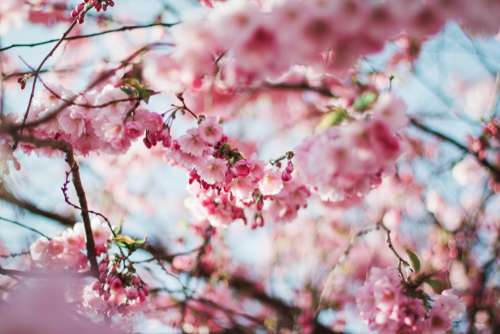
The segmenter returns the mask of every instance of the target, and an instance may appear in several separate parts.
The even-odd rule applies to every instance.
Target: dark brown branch
[[[442,133],[423,124],[415,118],[410,118],[411,124],[422,131],[434,136],[455,147],[467,154],[474,156],[479,163],[490,171],[496,181],[500,181],[500,168],[487,160],[479,156],[479,154],[471,150],[466,146],[454,139]],[[306,83],[282,83],[278,84],[266,83],[263,88],[266,88],[292,90],[302,90],[315,92],[326,97],[335,98],[335,96],[328,88],[311,86]]]
[[[377,228],[381,229],[385,232],[386,236],[386,243],[388,247],[394,255],[398,260],[398,270],[401,277],[402,281],[406,282],[406,278],[402,270],[402,265],[404,265],[410,269],[412,271],[413,271],[412,266],[404,259],[401,256],[394,247],[391,236],[391,230],[381,222],[377,224]]]
[[[86,238],[86,242],[87,256],[89,260],[91,268],[91,272],[94,276],[98,277],[98,269],[95,245],[92,231],[88,205],[79,170],[79,166],[75,159],[72,147],[67,142],[50,139],[41,139],[36,137],[17,135],[17,133],[13,132],[12,137],[18,140],[16,141],[29,143],[37,147],[43,147],[50,148],[64,152],[66,155],[66,161],[70,167],[73,178],[73,183],[81,208],[81,214],[85,230]]]
[[[317,93],[322,96],[332,98],[336,98],[336,95],[332,93],[332,91],[326,87],[316,86],[312,86],[305,82],[301,83],[268,83],[264,84],[263,88],[269,88],[279,90],[305,91],[309,91]]]
[[[133,102],[137,103],[141,101],[141,97],[130,97],[112,100],[104,103],[99,104],[81,103],[76,102],[65,98],[59,94],[48,85],[40,78],[39,80],[49,93],[58,99],[68,104],[85,108],[94,109],[98,109],[105,108],[112,105],[121,103],[126,102]],[[152,92],[150,96],[158,95],[158,92]]]
[[[136,264],[143,263],[151,262],[159,259],[162,260],[170,262],[176,257],[188,255],[198,252],[204,247],[206,246],[205,241],[204,243],[197,247],[192,249],[175,253],[163,255],[161,258],[155,257],[148,258],[143,260],[131,261]],[[147,244],[143,248],[144,250],[149,251],[154,250],[154,248],[150,248]]]
[[[300,314],[301,310],[300,308],[288,304],[280,298],[270,295],[256,283],[253,282],[243,277],[237,276],[230,276],[226,282],[229,287],[239,294],[256,300],[277,312],[287,328],[292,328],[295,322],[296,317]],[[150,244],[144,248],[147,251],[157,258],[169,258],[169,252],[160,247]],[[200,264],[197,270],[192,271],[191,274],[195,277],[210,280],[214,272]],[[314,333],[329,333],[327,334],[339,333],[323,325],[316,318],[314,325]]]
[[[479,156],[479,154],[470,150],[469,148],[456,140],[438,131],[427,126],[414,118],[410,119],[411,124],[422,131],[426,133],[434,136],[455,147],[465,153],[474,156],[478,162],[480,164],[487,169],[488,169],[496,181],[500,181],[500,168],[494,165],[487,160]]]
[[[36,215],[44,217],[58,222],[65,226],[73,226],[75,222],[74,218],[66,216],[47,210],[43,209],[28,201],[27,200],[18,198],[8,192],[0,187],[0,200],[4,201],[22,209],[30,212]]]
[[[73,178],[73,183],[77,196],[79,200],[84,227],[85,228],[87,256],[89,260],[91,267],[91,271],[93,275],[98,276],[98,269],[97,258],[94,239],[92,231],[88,205],[84,189],[82,183],[78,164],[75,159],[74,154],[72,150],[68,150],[66,153],[66,160],[71,169],[71,171]]]
[[[30,255],[30,251],[28,250],[24,250],[26,251],[21,251],[13,253],[6,254],[2,255],[0,255],[0,258],[6,259],[9,258],[21,257],[22,256]]]

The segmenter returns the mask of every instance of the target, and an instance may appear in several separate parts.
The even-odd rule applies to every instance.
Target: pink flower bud
[[[250,168],[246,160],[241,160],[237,162],[233,167],[234,174],[239,177],[245,177],[249,175],[250,173]]]
[[[283,182],[289,182],[292,178],[292,177],[291,173],[286,170],[285,169],[282,173],[281,178]]]

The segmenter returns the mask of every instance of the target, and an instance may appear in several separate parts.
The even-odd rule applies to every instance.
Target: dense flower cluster
[[[75,99],[71,93],[62,89],[58,92],[52,91],[35,99],[28,121],[33,121],[55,113],[55,117],[39,126],[29,130],[35,137],[61,140],[71,144],[74,149],[83,155],[93,152],[99,152],[116,154],[125,152],[130,146],[132,141],[144,134],[146,130],[155,130],[163,126],[161,116],[145,109],[141,106],[136,105],[136,99],[132,98],[119,88],[112,85],[107,85],[101,89],[90,91],[83,96],[79,96]],[[58,109],[66,104],[70,105],[57,113]],[[26,149],[30,149],[29,144]]]
[[[198,128],[189,129],[187,133],[174,140],[169,137],[168,129],[156,133],[148,132],[144,141],[146,146],[150,147],[161,141],[164,147],[168,147],[167,155],[170,162],[189,171],[189,187],[192,197],[187,200],[186,204],[201,221],[206,219],[214,226],[225,226],[237,219],[247,220],[244,210],[248,208],[253,208],[255,214],[254,227],[263,225],[263,211],[270,207],[274,213],[267,215],[275,221],[289,221],[295,217],[299,209],[306,206],[306,200],[309,195],[308,191],[304,186],[291,182],[294,169],[290,154],[284,157],[288,161],[284,167],[279,161],[266,167],[263,161],[252,158],[245,158],[239,150],[231,146],[216,118],[210,117],[200,119]]]
[[[459,298],[449,291],[445,291],[433,299],[430,311],[427,310],[424,301],[420,298],[409,296],[401,282],[401,278],[395,269],[372,268],[364,285],[359,292],[357,299],[357,305],[361,315],[368,323],[370,329],[389,334],[428,333],[443,333],[451,328],[451,323],[463,310],[463,306],[460,302]]]
[[[46,267],[63,269],[84,270],[88,270],[88,258],[85,250],[86,238],[85,230],[82,223],[77,223],[70,229],[65,230],[62,234],[52,239],[41,238],[32,244],[30,248],[31,256],[36,265]],[[104,224],[98,221],[92,221],[92,229],[97,255],[101,255],[107,251],[109,242],[111,237],[111,233],[108,227]]]
[[[497,1],[481,0],[483,7],[467,0],[447,1],[432,1],[396,0],[386,1],[338,0],[326,1],[316,0],[310,1],[291,0],[279,2],[268,11],[262,10],[254,1],[229,1],[216,7],[205,16],[185,23],[174,33],[176,47],[175,55],[193,79],[206,75],[213,75],[222,65],[225,81],[243,83],[279,75],[287,71],[291,66],[296,64],[312,66],[331,73],[338,73],[350,69],[360,57],[382,50],[386,41],[405,35],[419,39],[437,33],[448,19],[456,19],[473,31],[496,33],[499,27],[500,6]],[[225,67],[223,61],[216,64],[214,60],[221,54],[225,54],[232,59]]]
[[[122,269],[121,260],[118,256],[111,262],[108,257],[102,260],[99,265],[99,279],[92,284],[85,287],[83,294],[83,302],[86,307],[95,312],[109,316],[116,314],[125,314],[133,310],[135,310],[145,302],[148,295],[148,288],[146,284],[135,272],[132,266]]]
[[[404,105],[400,100],[384,95],[374,107],[373,117],[352,122],[345,125],[330,128],[323,132],[307,139],[297,149],[296,155],[299,174],[301,181],[320,195],[323,200],[337,202],[355,202],[361,198],[371,189],[379,184],[383,175],[391,171],[401,151],[401,144],[396,131],[406,124],[406,118],[403,112]]]
[[[106,11],[108,7],[113,7],[115,4],[113,0],[84,0],[84,1],[75,6],[71,14],[72,18],[76,19],[81,25],[84,21],[85,15],[88,9],[95,8],[97,12],[101,11]]]
[[[148,288],[145,282],[138,276],[132,264],[128,263],[123,256],[115,255],[111,262],[109,252],[113,235],[108,225],[97,221],[92,221],[91,227],[95,246],[96,255],[99,261],[99,278],[83,288],[83,305],[91,311],[110,316],[118,313],[124,314],[138,307],[144,303],[148,294]],[[53,239],[41,238],[32,244],[30,248],[31,257],[36,266],[45,268],[71,270],[82,272],[90,270],[86,250],[86,237],[83,223],[77,223],[72,227]]]

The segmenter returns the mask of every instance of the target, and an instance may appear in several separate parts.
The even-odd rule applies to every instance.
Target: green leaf
[[[117,235],[114,239],[115,243],[119,246],[128,248],[130,250],[134,250],[138,248],[143,245],[146,241],[146,239],[138,240],[136,240],[128,236],[124,235]]]
[[[135,93],[134,89],[131,88],[127,86],[124,86],[120,88],[123,92],[129,96],[133,97]]]
[[[368,91],[357,97],[353,105],[354,109],[361,112],[366,110],[370,108],[377,100],[378,99],[378,95],[374,92],[370,91]]]
[[[418,257],[415,253],[408,249],[406,251],[408,255],[412,265],[412,267],[416,273],[420,271],[421,265],[420,261]]]
[[[340,124],[346,119],[348,115],[347,111],[343,108],[333,108],[333,110],[329,112],[324,116],[323,117],[317,127],[318,130],[324,130],[333,126],[339,125]]]
[[[147,87],[137,79],[132,77],[130,78],[124,78],[122,81],[123,85],[121,88],[121,90],[131,97],[138,98],[148,103],[150,98],[155,92]]]
[[[140,89],[139,91],[138,89],[139,95],[139,96],[146,104],[149,103],[150,97],[153,95],[154,91],[149,89]]]
[[[122,231],[122,226],[121,224],[119,225],[114,227],[113,229],[114,235],[120,235]]]
[[[438,293],[442,292],[445,289],[446,285],[446,283],[440,280],[436,279],[429,279],[425,282],[437,293]]]

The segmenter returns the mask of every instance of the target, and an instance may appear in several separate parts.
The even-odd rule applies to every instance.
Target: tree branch
[[[43,59],[40,63],[36,69],[34,73],[34,77],[29,98],[27,107],[23,117],[22,124],[20,130],[22,134],[22,132],[30,111],[35,93],[37,81],[39,76],[39,72],[43,67],[48,60],[54,53],[64,40],[78,23],[78,19],[75,19],[56,44]],[[15,150],[18,143],[15,139],[13,146],[13,150]]]
[[[75,159],[74,154],[72,150],[68,150],[66,153],[66,161],[70,167],[73,178],[73,183],[77,196],[79,200],[84,227],[85,228],[87,256],[89,260],[91,267],[91,273],[98,277],[98,269],[97,258],[94,239],[93,236],[90,219],[88,205],[84,189],[82,183],[78,165]]]
[[[87,255],[91,268],[91,272],[94,276],[98,277],[98,268],[96,252],[89,213],[88,205],[79,170],[79,166],[75,159],[73,150],[70,144],[63,141],[48,139],[41,139],[36,137],[19,135],[15,131],[10,135],[19,142],[26,142],[38,147],[46,147],[61,151],[66,154],[66,160],[71,170],[73,184],[79,201],[81,214],[85,230]]]
[[[496,181],[500,181],[500,168],[494,165],[487,160],[480,157],[477,153],[472,151],[467,147],[461,143],[454,139],[436,130],[431,128],[414,118],[410,118],[411,124],[422,131],[426,133],[434,136],[455,147],[465,153],[474,156],[478,163],[490,171],[490,172]]]
[[[23,129],[35,127],[53,119],[61,112],[68,107],[71,106],[80,95],[75,94],[71,97],[64,100],[62,104],[53,110],[47,112],[41,117],[35,120],[28,122],[24,122],[20,124],[0,124],[0,132],[7,132],[12,135],[16,135],[16,131]],[[104,72],[100,75],[86,87],[84,91],[87,91],[92,89],[112,76],[117,71],[128,65],[130,61],[131,61],[139,55],[157,46],[163,46],[165,43],[156,42],[145,45],[134,52],[122,61],[121,60],[120,65]]]
[[[180,23],[179,22],[169,23],[161,22],[152,23],[141,25],[135,25],[123,26],[119,28],[112,29],[99,32],[81,35],[69,36],[65,35],[60,39],[51,39],[43,41],[30,43],[18,43],[9,45],[0,49],[0,53],[8,50],[13,48],[26,47],[32,48],[33,47],[49,44],[57,42],[77,40],[82,39],[105,35],[107,34],[148,28],[155,27],[172,27]]]
[[[23,199],[18,198],[8,192],[0,186],[0,200],[4,201],[22,209],[30,212],[33,214],[47,218],[58,222],[65,226],[73,226],[75,222],[74,218],[66,216],[50,211],[43,209],[28,201]]]
[[[40,231],[36,229],[14,220],[8,219],[0,216],[0,221],[1,221],[15,225],[31,231],[49,240],[51,239],[49,236]]]
[[[270,295],[256,283],[246,279],[246,278],[234,275],[228,278],[226,284],[239,294],[256,300],[277,312],[287,328],[291,328],[294,326],[296,317],[300,314],[301,309],[295,306],[287,304],[286,302],[279,298]],[[161,247],[150,244],[143,248],[157,258],[167,259],[171,257],[170,253]],[[202,265],[200,265],[197,270],[194,270],[190,273],[195,277],[210,280],[214,272]],[[314,333],[337,334],[344,333],[335,331],[325,326],[315,319],[314,326]]]

